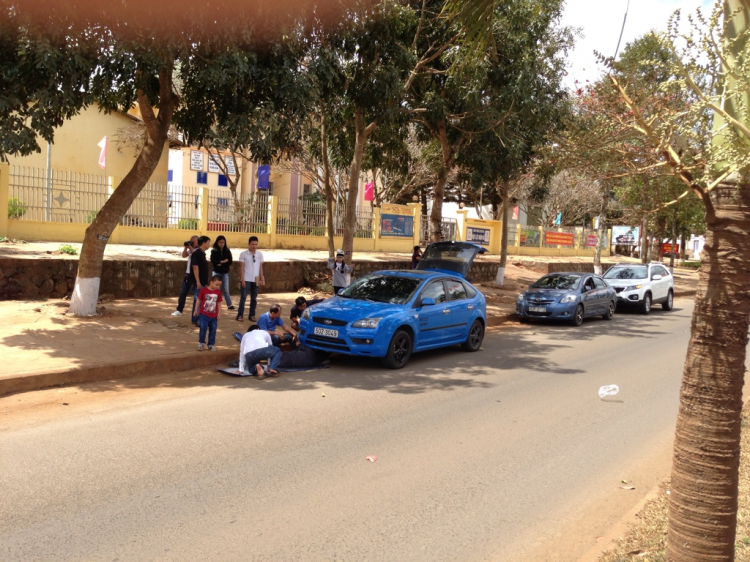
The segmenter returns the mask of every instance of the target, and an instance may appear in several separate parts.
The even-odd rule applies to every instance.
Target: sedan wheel
[[[397,330],[390,343],[387,354],[383,359],[385,366],[391,369],[399,369],[404,367],[410,358],[412,351],[412,338],[405,330]]]
[[[484,331],[484,326],[480,320],[476,319],[471,326],[467,339],[462,345],[462,349],[466,351],[474,352],[479,350],[483,341]]]
[[[610,320],[613,318],[615,310],[615,305],[614,301],[610,301],[607,312],[601,316],[606,320]]]
[[[579,326],[583,323],[584,311],[583,305],[579,304],[576,309],[571,321],[574,326]]]

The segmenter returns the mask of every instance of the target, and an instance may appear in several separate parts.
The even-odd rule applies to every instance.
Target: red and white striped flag
[[[102,169],[106,169],[106,164],[107,142],[107,138],[105,135],[102,140],[97,144],[101,149],[98,164]]]

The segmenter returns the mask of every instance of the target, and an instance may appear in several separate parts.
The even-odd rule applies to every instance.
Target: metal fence
[[[209,195],[208,222],[207,231],[236,232],[242,232],[260,234],[269,234],[269,217],[270,211],[269,198],[266,192],[255,193],[235,198],[229,190],[209,189]]]
[[[374,238],[373,221],[373,211],[371,207],[357,207],[355,214],[355,219],[354,238],[358,238],[369,239]],[[343,237],[346,213],[346,205],[340,205],[335,208],[334,213],[334,220],[335,236]]]
[[[283,199],[279,198],[277,205],[276,234],[315,236],[326,236],[326,206],[325,202],[312,201],[299,199]]]
[[[457,226],[457,220],[450,218],[443,218],[441,224],[442,240],[456,240]],[[424,245],[430,242],[430,217],[424,214],[421,219],[421,231],[420,242]]]
[[[11,166],[9,177],[9,185],[8,218],[18,220],[77,223],[90,223],[109,197],[109,190],[106,176],[100,176],[63,171],[38,168]]]

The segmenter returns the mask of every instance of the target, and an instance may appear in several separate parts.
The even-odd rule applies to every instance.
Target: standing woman
[[[334,295],[338,294],[338,291],[348,286],[351,281],[351,273],[354,269],[353,265],[347,265],[344,261],[344,251],[339,249],[336,253],[335,262],[333,258],[329,258],[328,263],[328,268],[333,270],[332,283],[334,291]]]
[[[232,253],[228,247],[224,236],[221,235],[216,238],[211,254],[210,258],[213,268],[213,275],[219,275],[222,279],[221,289],[227,304],[230,311],[236,309],[232,304],[230,293],[230,282],[229,277],[230,267],[233,260]]]

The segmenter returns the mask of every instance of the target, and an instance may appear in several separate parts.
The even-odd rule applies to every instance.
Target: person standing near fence
[[[212,275],[220,275],[222,282],[221,289],[229,311],[236,309],[232,304],[230,293],[230,281],[229,274],[233,258],[230,248],[229,250],[225,236],[221,235],[216,238],[214,243],[210,258],[213,268]]]
[[[191,262],[191,258],[192,254],[198,246],[198,235],[193,235],[189,241],[185,242],[182,254],[182,258],[187,258],[187,265],[186,272],[184,276],[180,294],[178,298],[178,302],[176,310],[172,314],[172,316],[181,316],[186,302],[187,295],[193,287],[195,283],[195,279],[192,273]]]
[[[338,291],[347,287],[351,281],[351,273],[354,269],[354,265],[347,265],[344,261],[344,251],[340,249],[336,251],[335,262],[333,258],[328,258],[328,269],[333,269],[332,283],[334,291],[334,295],[338,294]]]
[[[195,304],[197,302],[199,293],[202,288],[208,285],[209,277],[209,272],[208,261],[206,256],[206,252],[210,245],[210,238],[206,236],[202,236],[198,238],[198,247],[193,253],[191,257],[191,265],[192,273],[195,279],[194,294],[193,313],[191,321],[195,326],[198,326],[198,317],[195,313],[196,309]]]
[[[242,263],[241,292],[238,313],[236,318],[239,322],[243,320],[244,309],[246,298],[249,292],[251,298],[249,314],[249,321],[256,322],[255,316],[257,305],[257,301],[258,287],[265,284],[265,280],[263,270],[263,254],[257,250],[258,244],[258,238],[255,236],[250,236],[248,243],[248,250],[243,251],[237,260]]]

